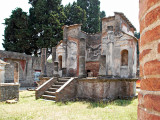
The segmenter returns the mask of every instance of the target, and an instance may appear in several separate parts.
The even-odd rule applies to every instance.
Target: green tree
[[[101,21],[100,25],[100,29],[102,32],[102,18],[106,17],[106,15],[105,11],[101,11],[100,14]]]
[[[85,24],[84,23],[82,28],[85,32],[92,33],[100,32],[100,22],[101,24],[100,19],[100,1],[98,0],[77,0],[77,4],[83,9],[87,12],[86,13],[87,20]]]
[[[47,48],[48,54],[51,54],[51,48],[57,44],[62,38],[63,34],[62,27],[63,26],[66,19],[64,12],[63,7],[61,4],[61,0],[29,0],[29,2],[32,6],[30,9],[30,13],[29,17],[30,21],[30,31],[32,31],[30,38],[32,42],[34,49],[34,53],[37,57],[39,50],[40,52],[41,48]]]
[[[139,64],[139,42],[137,42],[137,54],[138,58],[137,56],[138,60],[138,66]],[[135,32],[134,35],[139,41],[140,38],[140,32],[136,33],[138,32]]]
[[[84,10],[79,6],[78,6],[76,2],[73,2],[73,4],[70,4],[70,3],[64,7],[64,10],[66,17],[65,25],[80,24],[85,24],[86,20],[86,14],[85,10]]]
[[[29,38],[30,34],[30,32],[28,28],[28,17],[26,12],[22,12],[24,11],[20,8],[15,8],[17,9],[13,10],[11,15],[10,18],[6,18],[5,21],[4,26],[5,24],[4,38],[3,42],[4,40],[3,47],[4,47],[6,51],[11,51],[23,53],[30,54],[32,54],[32,50],[30,46],[30,42],[28,38]]]

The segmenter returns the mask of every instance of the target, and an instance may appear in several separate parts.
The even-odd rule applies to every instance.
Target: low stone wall
[[[56,99],[57,103],[59,101],[66,101],[71,100],[76,98],[77,88],[76,90],[77,86],[77,82],[76,78],[72,78],[67,82],[60,88],[56,91]]]
[[[134,97],[136,94],[136,79],[101,79],[93,78],[91,79],[80,79],[78,80],[77,91],[77,98],[82,99],[99,100],[112,100],[120,98],[122,99],[126,99]]]
[[[2,102],[3,101],[10,100],[16,98],[19,100],[19,84],[9,83],[1,83],[0,86],[0,101]]]

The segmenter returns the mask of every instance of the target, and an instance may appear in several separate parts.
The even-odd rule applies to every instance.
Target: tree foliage
[[[102,18],[106,17],[106,15],[105,11],[101,11],[100,14],[101,21],[100,24],[100,29],[102,32]]]
[[[63,32],[61,28],[64,24],[66,18],[63,10],[63,6],[61,6],[61,0],[29,0],[29,2],[32,6],[30,9],[29,20],[30,18],[30,29],[32,32],[31,38],[30,38],[33,43],[34,47],[34,54],[36,55],[41,48],[47,48],[49,54],[50,54],[52,49],[51,48],[57,44],[62,38],[63,34]]]
[[[86,13],[87,20],[85,24],[83,24],[82,28],[85,32],[92,33],[100,32],[100,27],[101,23],[100,16],[101,15],[100,10],[100,1],[98,0],[77,0],[77,4],[83,9],[87,12]]]
[[[84,10],[79,6],[78,6],[76,2],[73,2],[73,4],[70,4],[70,3],[64,7],[64,12],[66,16],[66,18],[65,25],[80,24],[85,24],[86,20],[86,14],[85,10]]]
[[[6,26],[5,29],[4,34],[4,38],[3,42],[4,40],[3,47],[6,49],[4,50],[18,52],[22,53],[31,54],[31,48],[29,39],[30,33],[28,27],[28,17],[26,12],[23,12],[21,8],[16,8],[16,9],[12,11],[12,16],[11,14],[10,18],[6,18],[5,21],[4,25]]]
[[[134,35],[139,41],[140,38],[140,32],[136,33],[138,32],[135,32]],[[139,60],[139,42],[137,42],[137,50],[138,62]]]
[[[12,13],[10,17],[5,19],[5,22],[4,41],[3,45],[6,51],[13,51],[38,56],[41,52],[41,48],[47,48],[47,52],[50,54],[52,49],[51,48],[55,46],[62,39],[63,35],[62,27],[63,25],[80,24],[82,23],[82,30],[83,30],[89,33],[95,33],[100,31],[100,20],[101,16],[105,17],[105,12],[100,12],[100,4],[99,0],[78,0],[77,3],[75,1],[73,4],[69,4],[64,7],[61,4],[61,0],[29,0],[30,5],[31,3],[31,7],[29,10],[29,15],[20,8],[18,8],[12,11]]]

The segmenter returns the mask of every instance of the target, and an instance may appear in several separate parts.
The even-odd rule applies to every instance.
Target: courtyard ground
[[[89,102],[81,101],[79,102],[55,103],[51,101],[37,100],[35,100],[35,92],[33,91],[26,91],[26,90],[20,92],[20,101],[16,104],[12,104],[0,103],[0,120],[137,120],[137,109],[138,101],[137,99],[131,100],[117,100],[113,102],[106,104],[105,104],[101,102]]]

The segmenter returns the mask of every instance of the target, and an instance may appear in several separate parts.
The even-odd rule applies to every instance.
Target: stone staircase
[[[57,78],[59,79],[55,82],[56,83],[52,85],[48,90],[44,92],[44,95],[42,95],[42,98],[46,100],[49,100],[56,101],[56,95],[55,95],[57,90],[69,80],[71,78],[65,78],[67,77],[63,78]]]

